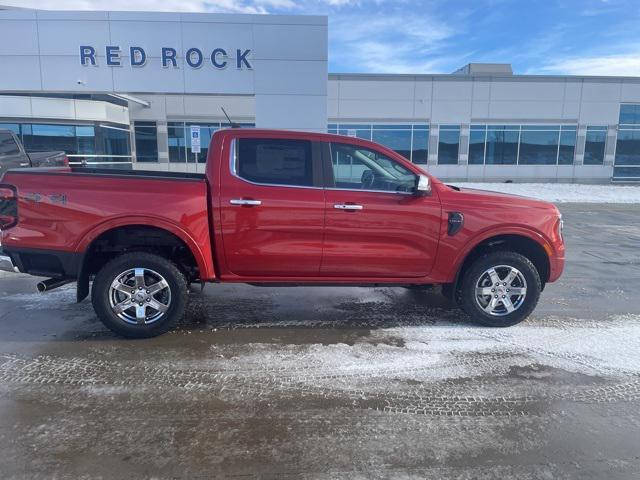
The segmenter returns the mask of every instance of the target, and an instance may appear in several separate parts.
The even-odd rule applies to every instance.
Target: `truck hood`
[[[448,194],[457,199],[464,199],[470,202],[478,202],[496,204],[527,207],[532,208],[553,209],[551,210],[558,211],[557,207],[553,203],[524,196],[499,192],[461,187],[449,185],[444,185]]]

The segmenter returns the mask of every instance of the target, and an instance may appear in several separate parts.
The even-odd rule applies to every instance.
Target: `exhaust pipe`
[[[37,289],[40,293],[45,292],[58,288],[71,282],[73,280],[67,279],[59,279],[51,278],[38,283],[37,285]]]

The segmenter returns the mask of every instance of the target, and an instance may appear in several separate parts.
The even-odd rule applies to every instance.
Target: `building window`
[[[68,153],[77,154],[79,151],[75,134],[75,125],[45,124],[24,124],[21,129],[23,145],[27,151],[35,151],[60,150]]]
[[[183,122],[168,122],[168,137],[169,161],[173,163],[187,163],[186,134]]]
[[[416,164],[427,164],[428,154],[429,128],[427,125],[413,125],[412,145],[411,156],[410,160]]]
[[[560,142],[558,152],[558,165],[573,165],[574,161],[577,133],[577,127],[573,126],[561,126],[560,135]]]
[[[620,111],[619,124],[615,158],[614,177],[619,178],[640,179],[640,104],[621,104]]]
[[[471,125],[469,140],[469,165],[518,165],[573,165],[575,151],[577,131],[577,126],[499,125]]]
[[[0,123],[0,129],[5,129],[10,130],[17,135],[20,136],[20,124],[14,123]]]
[[[217,122],[212,123],[192,122],[168,122],[168,131],[169,161],[172,163],[206,163],[209,145],[214,133],[223,128],[229,128],[230,124]],[[190,136],[190,132],[191,126],[200,126],[201,148],[200,153],[195,154],[191,151]],[[250,123],[239,124],[244,128],[253,128],[256,124]]]
[[[381,144],[395,151],[407,159],[411,160],[412,148],[412,132],[411,125],[374,125],[372,132],[372,140],[377,143]]]
[[[460,134],[460,127],[455,125],[442,125],[440,128],[438,150],[438,164],[445,165],[452,165],[458,163],[459,144]]]
[[[519,157],[518,164],[527,165],[556,165],[558,152],[559,138],[559,127],[554,128],[542,126],[522,126],[520,137]]]
[[[619,125],[640,125],[640,104],[621,104],[620,108],[619,121]]]
[[[376,142],[393,150],[414,163],[419,164],[426,164],[428,153],[429,125],[425,124],[350,124],[334,123],[328,125],[328,133],[338,134]]]
[[[588,126],[586,134],[584,158],[583,164],[588,165],[603,165],[604,161],[606,137],[607,135],[607,126]]]
[[[103,125],[100,125],[96,130],[96,143],[98,152],[114,163],[131,162],[130,133],[128,129],[119,127]]]
[[[130,131],[124,127],[108,124],[71,124],[13,123],[11,124],[0,124],[0,128],[7,128],[13,131],[20,139],[27,151],[45,151],[60,150],[65,152],[69,158],[71,164],[82,164],[102,166],[112,164],[131,164]]]
[[[491,165],[512,165],[517,163],[519,135],[519,126],[489,125],[487,128],[486,153],[485,163]]]
[[[136,160],[141,163],[158,162],[157,126],[155,122],[134,122],[134,128],[136,151]]]
[[[486,133],[486,125],[471,125],[469,139],[469,150],[468,163],[471,165],[480,165],[484,164]]]
[[[359,138],[371,141],[372,139],[372,124],[339,124],[336,133],[347,136]]]
[[[620,129],[618,133],[615,164],[618,165],[629,165],[640,166],[640,129]]]

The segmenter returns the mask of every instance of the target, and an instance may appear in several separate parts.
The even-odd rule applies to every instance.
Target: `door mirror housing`
[[[425,175],[419,175],[416,181],[416,185],[414,191],[416,196],[427,196],[431,194],[431,185],[430,178]]]

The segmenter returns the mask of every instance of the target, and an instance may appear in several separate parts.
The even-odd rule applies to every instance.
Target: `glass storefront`
[[[27,151],[51,151],[60,150],[66,152],[72,164],[77,163],[85,163],[90,166],[96,166],[118,164],[131,164],[130,133],[128,129],[118,125],[104,124],[64,124],[42,123],[0,123],[0,128],[12,130],[20,139]]]
[[[640,104],[622,104],[620,108],[620,114],[616,148],[614,172],[614,178],[621,180],[640,180]]]
[[[414,163],[419,164],[426,164],[428,153],[429,125],[425,124],[328,124],[328,132],[331,133],[354,137],[372,141],[379,143],[395,151]]]
[[[469,139],[469,164],[476,165],[572,165],[574,160],[577,132],[577,126],[543,125],[471,125]]]

